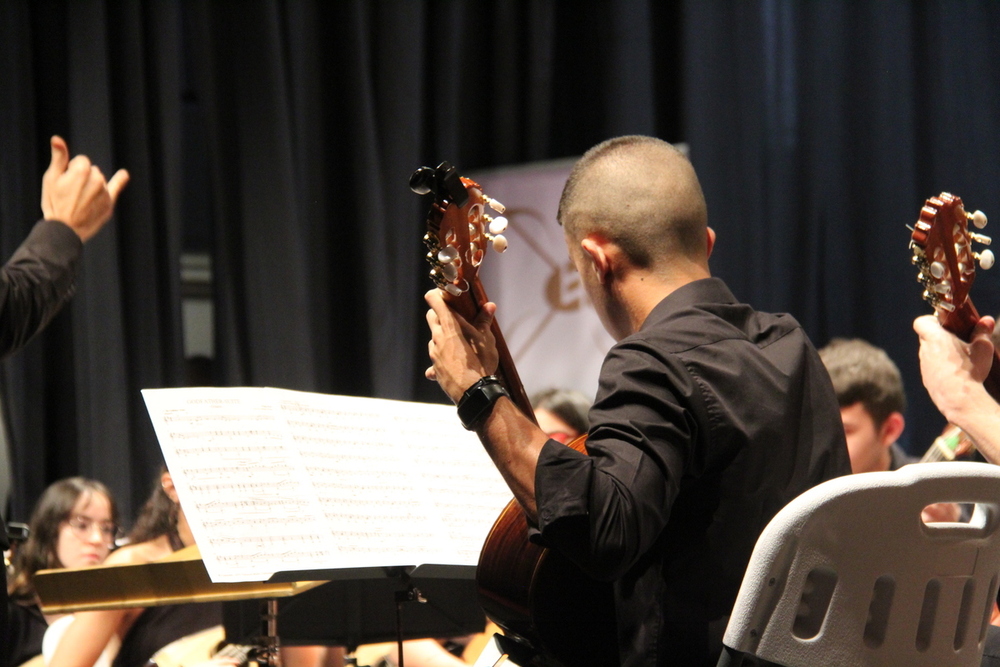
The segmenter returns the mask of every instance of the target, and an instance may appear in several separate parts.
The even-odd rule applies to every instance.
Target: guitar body
[[[528,524],[519,504],[512,500],[498,518],[484,543],[477,570],[477,581],[480,603],[489,617],[503,629],[506,635],[542,653],[547,659],[542,664],[559,664],[569,667],[588,664],[611,666],[619,662],[612,584],[590,579],[576,564],[557,552],[530,542]],[[585,435],[569,444],[579,451],[584,451]]]
[[[480,602],[487,614],[518,647],[519,664],[577,666],[588,665],[614,666],[619,663],[612,585],[591,580],[574,564],[559,553],[531,543],[526,518],[516,501],[511,501],[493,525],[481,552],[477,573]],[[427,232],[424,238],[431,277],[452,309],[471,322],[488,300],[477,273],[489,245],[501,252],[508,246],[501,234],[507,223],[485,213],[485,204],[503,214],[503,206],[484,195],[476,182],[460,177],[454,167],[444,162],[436,168],[422,167],[411,176],[410,187],[419,194],[435,195],[426,220]],[[497,373],[517,407],[533,421],[534,414],[496,320],[491,324],[499,358]],[[585,435],[569,444],[584,453]]]

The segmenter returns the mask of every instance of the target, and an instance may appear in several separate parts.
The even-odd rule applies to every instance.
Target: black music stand
[[[303,580],[329,580],[325,584],[290,598],[277,600],[277,633],[283,645],[343,645],[352,653],[359,645],[422,638],[442,638],[479,633],[485,628],[485,615],[478,603],[474,567],[453,565],[422,565],[415,567],[380,567],[294,571],[277,573],[269,581],[273,583]],[[227,640],[236,644],[259,634],[261,614],[259,604],[252,600],[224,603],[224,618]]]
[[[277,665],[277,645],[338,645],[353,650],[362,644],[421,638],[442,638],[483,632],[486,616],[478,604],[474,566],[428,565],[413,567],[379,567],[293,571],[277,573],[264,583],[212,583],[195,546],[156,563],[42,571],[35,578],[45,611],[55,613],[222,600],[227,640],[231,643],[261,643],[265,658]]]

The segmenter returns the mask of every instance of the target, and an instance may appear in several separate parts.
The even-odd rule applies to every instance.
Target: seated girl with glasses
[[[196,604],[192,603],[154,607],[79,612],[68,627],[56,636],[50,632],[46,637],[46,664],[50,667],[101,667],[101,656],[111,650],[114,666],[143,667],[158,649],[179,638],[206,630],[221,623],[221,607],[215,603]],[[106,565],[124,565],[150,563],[194,543],[189,526],[180,507],[170,474],[165,471],[157,479],[153,491],[128,536],[128,544],[117,550],[107,561]],[[217,658],[204,666],[225,667],[236,666],[233,658]],[[51,638],[53,646],[51,654],[47,648]]]
[[[47,667],[91,667],[109,644],[117,647],[112,667],[144,667],[152,663],[198,667],[236,667],[241,659],[226,655],[210,657],[212,647],[223,638],[221,603],[188,603],[142,608],[80,612],[58,641],[58,646],[51,658],[46,660]],[[194,539],[169,472],[163,470],[157,480],[153,491],[129,535],[129,544],[120,548],[107,561],[108,565],[142,564],[158,560],[182,548],[194,545]],[[282,647],[282,657],[285,667],[342,667],[343,650],[335,647]]]
[[[43,636],[50,624],[60,622],[61,615],[42,615],[33,581],[37,571],[45,569],[88,567],[102,563],[114,547],[117,531],[117,510],[111,492],[100,482],[80,477],[74,477],[53,483],[44,492],[36,504],[29,523],[29,538],[15,550],[13,561],[13,571],[8,583],[10,626],[10,665],[19,665],[41,654]]]

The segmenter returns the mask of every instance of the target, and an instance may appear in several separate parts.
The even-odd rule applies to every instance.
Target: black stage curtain
[[[941,425],[919,384],[911,319],[923,311],[907,249],[908,231],[924,198],[949,188],[974,208],[996,211],[998,172],[998,8],[993,2],[658,2],[654,0],[577,1],[264,0],[197,2],[78,0],[70,2],[0,0],[0,252],[8,257],[38,214],[38,187],[53,132],[107,169],[127,166],[134,174],[113,223],[87,246],[78,295],[47,332],[2,367],[5,403],[14,449],[12,518],[23,518],[45,484],[72,473],[96,477],[111,485],[130,516],[144,496],[160,458],[138,390],[184,384],[178,257],[184,249],[210,252],[215,263],[216,351],[215,384],[267,386],[440,402],[441,393],[422,377],[426,356],[421,203],[405,186],[413,168],[447,159],[465,170],[575,155],[610,135],[644,133],[689,143],[719,238],[712,269],[757,307],[794,313],[820,346],[835,335],[864,337],[888,349],[904,371],[911,401],[909,432],[919,449]],[[982,311],[998,312],[1000,300],[986,273],[973,294]]]
[[[906,435],[911,452],[922,453],[945,425],[921,385],[912,319],[931,310],[921,299],[908,249],[909,231],[926,199],[945,190],[961,196],[967,207],[1000,216],[1000,44],[995,36],[1000,28],[1000,4],[989,2],[719,2],[692,0],[684,5],[684,93],[685,133],[709,203],[709,217],[719,236],[712,267],[745,299],[762,309],[793,312],[819,347],[834,337],[861,337],[887,350],[901,368],[909,402]],[[1000,314],[1000,274],[980,271],[971,296],[982,314]]]
[[[215,384],[269,386],[400,399],[444,400],[437,386],[425,380],[426,340],[422,294],[430,285],[425,272],[422,203],[407,187],[408,175],[418,166],[448,160],[464,170],[574,155],[607,136],[639,132],[680,140],[680,8],[652,2],[432,2],[408,0],[149,2],[0,0],[0,125],[3,129],[0,181],[1,251],[9,256],[38,214],[38,191],[49,134],[64,134],[73,152],[85,152],[107,170],[127,166],[133,175],[113,223],[86,247],[83,277],[74,302],[40,338],[2,367],[14,452],[12,518],[23,519],[45,484],[72,473],[96,477],[111,485],[130,516],[145,495],[160,458],[138,390],[184,384],[178,257],[183,250],[208,251],[214,259],[216,319]]]

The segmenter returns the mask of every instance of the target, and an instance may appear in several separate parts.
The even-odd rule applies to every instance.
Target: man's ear
[[[902,433],[905,427],[905,420],[903,416],[900,412],[892,412],[883,423],[879,431],[879,438],[882,445],[887,447],[898,440]]]
[[[707,251],[706,258],[710,258],[715,244],[716,238],[716,234],[711,227],[706,227],[707,235]]]
[[[608,241],[596,235],[592,234],[581,240],[580,245],[584,252],[584,258],[589,260],[592,269],[595,273],[597,280],[601,285],[605,283],[611,271],[611,259],[608,250]]]

